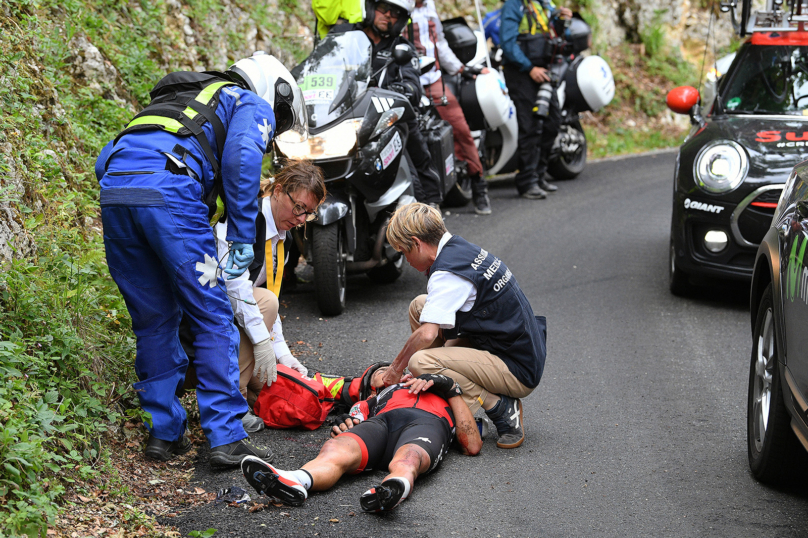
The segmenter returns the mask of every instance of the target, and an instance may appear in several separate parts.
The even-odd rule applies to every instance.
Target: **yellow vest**
[[[523,0],[523,4],[526,9],[519,26],[519,34],[529,34],[534,35],[538,33],[545,33],[549,32],[549,19],[543,7],[539,2],[532,0]],[[551,1],[550,5],[553,5]]]

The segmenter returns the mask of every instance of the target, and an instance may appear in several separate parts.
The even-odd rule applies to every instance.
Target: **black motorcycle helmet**
[[[384,37],[395,36],[399,35],[406,25],[410,15],[415,7],[415,0],[365,0],[362,6],[363,14],[362,24],[366,27],[374,27],[375,31]],[[385,32],[380,31],[374,24],[376,6],[380,3],[384,3],[397,8],[406,13],[398,19],[389,31]]]

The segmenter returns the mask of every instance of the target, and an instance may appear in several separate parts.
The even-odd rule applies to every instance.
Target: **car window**
[[[741,61],[736,61],[731,78],[722,90],[721,102],[727,114],[740,114],[747,113],[802,114],[804,110],[808,110],[808,46],[769,46],[751,46]]]

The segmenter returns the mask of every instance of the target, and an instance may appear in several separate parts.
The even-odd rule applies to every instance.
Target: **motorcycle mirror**
[[[405,65],[411,61],[413,57],[412,51],[408,45],[404,44],[400,44],[395,47],[393,53],[393,59],[397,65]]]
[[[672,90],[667,94],[666,103],[668,108],[675,113],[680,114],[689,114],[693,108],[700,100],[700,96],[698,90],[691,86],[681,86]]]
[[[420,74],[423,75],[430,71],[434,66],[436,61],[435,58],[424,56],[419,57]]]

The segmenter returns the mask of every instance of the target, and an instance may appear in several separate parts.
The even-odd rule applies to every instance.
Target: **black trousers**
[[[417,121],[414,119],[407,122],[409,133],[406,146],[407,152],[415,168],[420,184],[420,191],[416,184],[416,199],[423,203],[439,203],[443,200],[441,180],[431,158],[425,138],[418,127]]]
[[[509,93],[516,109],[518,125],[518,143],[517,154],[519,171],[516,176],[515,183],[520,194],[526,191],[543,177],[547,168],[548,159],[562,119],[556,91],[552,91],[552,97],[548,116],[542,120],[533,113],[533,109],[540,85],[531,79],[529,74],[510,66],[504,66],[504,74]]]

